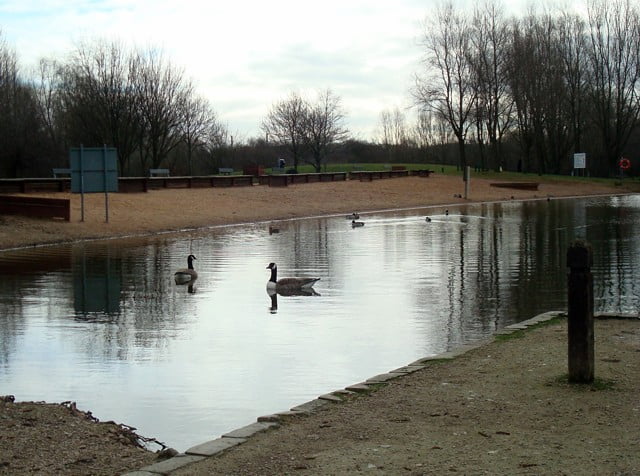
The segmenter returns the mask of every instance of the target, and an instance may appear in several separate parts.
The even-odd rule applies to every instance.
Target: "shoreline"
[[[336,212],[327,214],[278,219],[266,219],[254,221],[246,221],[175,229],[171,228],[137,233],[116,235],[100,237],[90,236],[67,240],[34,243],[5,248],[0,247],[0,253],[4,252],[24,250],[35,248],[48,247],[87,242],[136,238],[175,233],[204,231],[219,228],[260,224],[267,225],[273,223],[326,218],[341,216],[343,212]],[[501,203],[505,200],[478,200],[470,201],[463,203],[448,203],[420,206],[359,211],[361,215],[419,210],[426,210],[441,207],[458,207],[468,205]],[[610,197],[631,195],[635,193],[602,193],[558,197],[554,199],[575,199],[593,197]],[[511,202],[526,201],[542,201],[548,199],[538,197],[536,198],[523,198]]]
[[[632,438],[624,438],[628,453],[608,461],[599,461],[598,457],[584,458],[579,454],[566,458],[562,451],[551,456],[557,467],[547,461],[544,446],[526,456],[530,461],[523,464],[521,455],[514,459],[503,456],[498,463],[493,455],[505,450],[489,449],[493,437],[519,441],[530,449],[540,444],[540,436],[534,436],[534,443],[527,445],[526,428],[511,431],[512,422],[493,421],[499,431],[476,426],[478,422],[461,420],[463,412],[475,411],[455,395],[459,390],[452,388],[471,384],[465,379],[460,384],[449,383],[457,368],[464,365],[485,366],[487,352],[499,354],[510,346],[509,354],[522,365],[522,348],[546,352],[543,343],[552,335],[555,342],[566,340],[566,311],[550,311],[502,329],[489,339],[438,355],[419,359],[404,366],[329,393],[276,414],[259,417],[256,422],[228,432],[217,438],[192,447],[170,459],[137,469],[122,476],[135,476],[139,474],[162,474],[176,476],[220,474],[263,474],[276,475],[305,470],[308,474],[350,474],[363,471],[381,470],[386,473],[435,474],[451,471],[467,474],[481,472],[488,474],[555,474],[569,468],[583,474],[634,472],[640,469],[640,457],[631,451],[635,444]],[[441,410],[427,415],[427,421],[451,415],[454,421],[433,427],[420,425],[415,433],[387,428],[382,422],[410,423],[421,411],[421,406],[433,404],[430,395],[417,401],[407,401],[403,395],[410,387],[415,398],[416,390],[444,396],[445,406],[453,395],[454,401],[450,405],[460,415]],[[601,376],[605,373],[598,367],[594,384],[569,384],[562,374],[533,383],[549,387],[554,395],[594,394],[600,403],[608,400],[606,393],[618,383]],[[412,435],[420,438],[434,434],[451,441],[473,439],[451,455],[450,448],[428,441],[421,451],[430,451],[429,459],[423,463],[413,461]],[[639,315],[595,313],[594,327],[601,329],[613,319],[622,332],[640,338]],[[513,417],[539,423],[542,416],[526,407],[531,403],[525,399],[520,401]],[[357,427],[356,432],[375,428],[375,443],[366,437],[363,444],[355,444],[349,425]],[[603,434],[625,430],[624,418],[619,418],[620,427],[606,430],[596,425],[587,435],[592,439],[598,432],[600,444],[608,438]],[[564,428],[552,424],[544,433],[565,438]],[[500,359],[498,367],[514,368],[511,359]],[[503,378],[498,370],[491,371],[491,362],[486,372],[499,379]],[[387,418],[397,411],[398,404],[403,407],[397,420]],[[639,384],[632,377],[625,380],[631,389]],[[444,390],[435,385],[444,374]],[[511,376],[512,381],[520,382],[522,375]],[[619,361],[600,356],[601,362]],[[607,454],[607,449],[601,447],[597,453]],[[420,472],[423,467],[428,467],[427,473]],[[639,424],[635,421],[628,430]],[[520,392],[514,388],[514,397]]]
[[[324,182],[276,187],[261,185],[238,187],[152,190],[146,193],[118,193],[110,195],[110,221],[105,223],[103,198],[93,194],[86,196],[85,222],[80,221],[80,196],[69,193],[44,193],[28,195],[51,198],[68,198],[71,203],[71,218],[69,222],[51,219],[28,218],[15,215],[0,215],[0,251],[70,243],[85,240],[96,240],[133,237],[253,223],[266,223],[274,221],[330,216],[357,211],[363,214],[387,211],[461,206],[466,204],[529,200],[545,200],[575,197],[623,195],[633,193],[620,188],[596,184],[569,182],[541,182],[537,191],[491,187],[496,180],[474,179],[469,199],[463,199],[459,194],[463,186],[459,177],[436,175],[429,178],[409,177],[382,179],[370,182],[349,181],[341,182]]]

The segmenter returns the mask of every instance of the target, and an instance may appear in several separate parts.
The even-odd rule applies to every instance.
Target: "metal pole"
[[[106,223],[109,223],[109,204],[107,184],[107,149],[106,144],[103,144],[103,179],[105,198],[105,209]]]
[[[84,182],[83,159],[83,146],[81,143],[79,154],[79,168],[80,182],[81,204],[81,221],[84,222]]]

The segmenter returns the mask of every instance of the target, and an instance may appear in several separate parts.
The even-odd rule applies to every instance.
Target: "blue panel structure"
[[[118,192],[117,154],[117,149],[104,147],[102,148],[85,148],[70,148],[71,181],[71,189],[72,193],[85,193]]]

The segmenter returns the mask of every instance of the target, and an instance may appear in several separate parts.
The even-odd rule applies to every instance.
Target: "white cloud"
[[[328,0],[312,3],[289,0],[258,1],[182,0],[4,0],[0,5],[0,27],[9,45],[15,48],[22,63],[31,66],[40,58],[67,55],[78,41],[96,38],[122,41],[125,45],[161,48],[174,66],[181,67],[199,86],[201,94],[210,100],[223,120],[228,122],[231,130],[251,136],[259,133],[258,125],[272,104],[295,90],[316,90],[330,88],[340,96],[347,111],[349,127],[367,138],[376,126],[380,111],[407,103],[408,91],[421,54],[417,39],[421,33],[421,23],[436,1],[397,0]]]

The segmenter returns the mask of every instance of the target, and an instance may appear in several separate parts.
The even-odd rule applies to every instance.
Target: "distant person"
[[[279,158],[278,161],[278,167],[280,168],[284,168],[286,164],[285,161],[285,159],[281,158]]]

